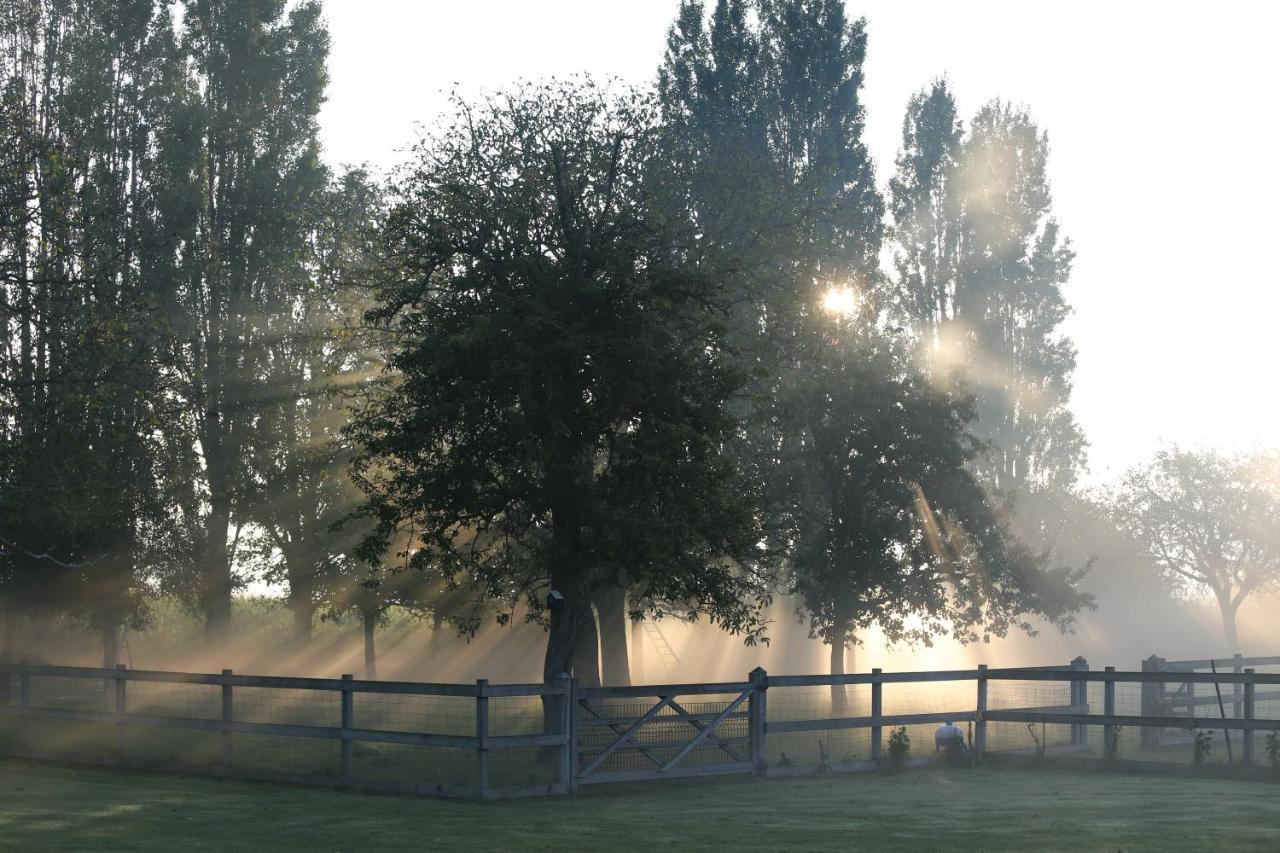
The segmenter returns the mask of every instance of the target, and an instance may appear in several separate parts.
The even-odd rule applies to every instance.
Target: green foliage
[[[1207,762],[1211,755],[1213,735],[1211,731],[1196,728],[1192,728],[1193,740],[1193,764],[1198,767],[1202,766]]]
[[[1265,739],[1265,750],[1267,754],[1272,771],[1280,777],[1280,732],[1270,732]]]
[[[395,335],[387,362],[399,378],[357,415],[347,436],[362,448],[355,470],[377,528],[365,545],[370,558],[392,547],[407,565],[468,587],[477,603],[524,601],[541,615],[549,588],[565,595],[566,605],[552,609],[547,675],[568,670],[572,648],[595,649],[589,597],[595,586],[624,579],[639,589],[643,608],[707,614],[730,630],[754,634],[764,600],[752,486],[725,451],[736,427],[725,402],[741,387],[742,374],[726,359],[721,307],[728,299],[725,282],[682,261],[683,225],[655,208],[656,192],[670,179],[651,101],[627,92],[612,94],[586,82],[525,88],[477,105],[458,103],[457,121],[417,149],[415,164],[401,176],[385,234],[391,266],[371,319]]]
[[[890,762],[895,770],[900,770],[908,759],[910,754],[910,739],[906,727],[902,726],[891,731],[888,740],[888,751]]]
[[[956,114],[954,98],[945,79],[912,97],[903,126],[903,143],[890,186],[896,309],[920,341],[923,359],[938,382],[961,377],[977,397],[975,433],[987,448],[973,463],[985,485],[1004,493],[1073,485],[1084,460],[1084,439],[1068,408],[1076,352],[1059,330],[1069,310],[1060,290],[1069,277],[1073,253],[1052,214],[1046,171],[1048,141],[1026,112],[996,100],[983,106],[965,132]]]

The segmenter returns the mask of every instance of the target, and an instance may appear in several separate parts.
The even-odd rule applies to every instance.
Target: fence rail
[[[563,675],[548,684],[441,684],[263,676],[13,664],[0,666],[0,679],[17,682],[16,703],[0,707],[0,750],[11,755],[131,766],[161,766],[219,775],[478,798],[568,793],[588,784],[723,774],[787,774],[811,769],[864,770],[882,766],[884,730],[959,723],[969,726],[968,746],[975,760],[1014,749],[1060,749],[1091,753],[1089,731],[1099,728],[1102,757],[1116,758],[1121,727],[1155,732],[1194,727],[1223,733],[1240,732],[1243,765],[1255,762],[1255,732],[1280,730],[1280,706],[1260,715],[1259,704],[1280,700],[1280,691],[1258,691],[1259,686],[1280,685],[1280,673],[1259,673],[1249,664],[1280,665],[1276,658],[1232,658],[1230,671],[1209,672],[1144,665],[1143,671],[1091,670],[1080,657],[1066,666],[1048,667],[772,676],[758,668],[744,681],[588,688]],[[165,731],[185,735],[165,761],[138,756],[156,750]],[[1023,742],[991,742],[995,728],[1011,724],[1024,726]],[[1232,688],[1222,699],[1192,696],[1192,684]],[[1139,714],[1116,692],[1127,684],[1141,687]],[[904,700],[901,691],[951,690],[941,698]],[[797,756],[817,744],[818,759],[799,767]],[[199,737],[214,738],[200,757],[191,753]],[[1178,684],[1185,695],[1171,703],[1163,687]],[[306,773],[294,765],[320,754]],[[836,755],[839,743],[852,754]]]

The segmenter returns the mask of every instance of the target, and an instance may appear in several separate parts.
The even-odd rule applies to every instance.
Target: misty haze
[[[1280,165],[1255,150],[1280,127],[1269,109],[1274,9],[1132,3],[1110,11],[1024,4],[799,0],[654,0],[645,3],[370,0],[0,0],[0,792],[0,845],[17,849],[220,849],[1255,850],[1280,850],[1280,450],[1272,322],[1280,303],[1268,264]]]

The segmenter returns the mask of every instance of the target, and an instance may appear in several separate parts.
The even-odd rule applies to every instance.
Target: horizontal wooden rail
[[[576,694],[579,699],[632,698],[658,698],[676,696],[718,694],[739,694],[754,689],[752,682],[726,682],[722,683],[700,683],[596,687],[577,687]]]
[[[479,696],[476,684],[349,680],[282,676],[234,675],[164,671],[35,665],[31,664],[0,664],[0,675],[7,673],[54,678],[73,678],[240,687],[366,693],[450,696],[472,698]],[[497,698],[563,695],[564,689],[551,685],[530,683],[520,684],[490,685],[486,695]]]
[[[983,677],[990,681],[1103,682],[1110,680],[1120,683],[1280,684],[1280,673],[1245,673],[1223,672],[1214,673],[1159,671],[1154,672],[1078,670],[1062,668],[1038,669],[1024,668],[983,669]],[[976,680],[980,671],[975,669],[925,672],[861,673],[835,675],[769,676],[768,687],[789,687],[831,686],[857,684],[881,684]],[[649,687],[650,695],[657,688]]]
[[[1019,710],[993,711],[986,712],[985,719],[989,722],[1030,722],[1034,723],[1163,728],[1188,728],[1192,727],[1219,730],[1224,729],[1254,731],[1265,731],[1280,730],[1280,719],[1255,719],[1251,720],[1215,717],[1202,719],[1183,717],[1089,714],[1066,714],[1042,713]]]
[[[1208,669],[1214,666],[1221,668],[1238,665],[1244,667],[1280,665],[1280,656],[1269,656],[1267,657],[1258,657],[1236,658],[1232,657],[1208,659],[1173,661],[1164,661],[1161,665],[1164,670],[1179,670]]]
[[[171,728],[213,732],[226,732],[321,739],[378,742],[440,748],[476,749],[480,743],[477,737],[383,730],[252,722],[180,717],[36,707],[0,707],[0,716],[50,719],[142,727]],[[567,737],[561,734],[489,736],[484,740],[488,748],[511,749],[566,745]]]
[[[949,712],[889,715],[834,719],[782,721],[766,722],[767,730],[770,734],[776,734],[793,732],[834,730],[860,728],[889,727],[961,721],[976,721],[977,715],[974,710]]]
[[[1223,705],[1243,705],[1245,700],[1243,694],[1225,694],[1220,699],[1216,696],[1200,696],[1192,698],[1173,698],[1168,700],[1169,705],[1175,708],[1184,707],[1194,707],[1210,705],[1216,708],[1220,701]],[[1258,702],[1280,700],[1280,691],[1258,692],[1253,699]]]

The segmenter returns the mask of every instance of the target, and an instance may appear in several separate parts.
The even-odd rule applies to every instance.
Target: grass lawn
[[[285,850],[334,851],[387,849],[446,850],[852,850],[1280,850],[1280,787],[1269,784],[1028,770],[922,771],[898,775],[860,774],[799,780],[686,782],[595,789],[574,799],[539,799],[493,803],[456,802],[95,769],[78,769],[0,759],[0,850]]]

